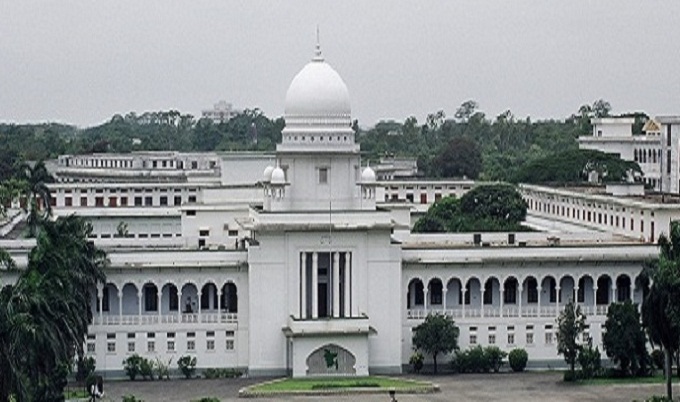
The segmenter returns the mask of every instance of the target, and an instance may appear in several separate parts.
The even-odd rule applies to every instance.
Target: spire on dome
[[[315,61],[324,61],[321,50],[320,46],[319,31],[319,27],[317,24],[316,35],[316,43],[315,54],[312,60]]]

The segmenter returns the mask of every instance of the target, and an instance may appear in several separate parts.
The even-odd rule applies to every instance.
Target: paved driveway
[[[421,395],[396,395],[400,402],[411,401],[548,401],[613,402],[643,400],[653,394],[664,394],[664,384],[616,385],[596,385],[590,386],[566,384],[561,381],[563,374],[552,372],[528,372],[519,374],[509,373],[479,375],[475,374],[438,376],[434,377],[420,376],[413,378],[435,382],[441,386],[441,393]],[[121,402],[123,395],[131,394],[148,402],[159,401],[184,402],[203,397],[216,397],[223,401],[248,400],[238,398],[238,389],[263,380],[263,378],[251,379],[205,380],[203,379],[162,381],[108,382],[105,387],[108,400]],[[277,400],[300,401],[377,401],[388,402],[389,398],[386,393],[374,395],[317,397],[294,397],[270,399],[260,398],[252,401],[272,401]],[[680,395],[680,384],[675,383],[674,388],[674,395]]]

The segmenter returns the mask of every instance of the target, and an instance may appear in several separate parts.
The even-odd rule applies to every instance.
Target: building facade
[[[134,353],[166,362],[187,354],[197,356],[197,368],[228,367],[247,370],[250,375],[359,375],[400,372],[412,353],[412,331],[430,312],[450,315],[460,328],[460,347],[493,344],[505,349],[525,347],[533,364],[554,364],[560,360],[556,350],[556,318],[566,302],[576,301],[588,315],[587,336],[599,345],[608,304],[621,300],[641,301],[642,292],[636,281],[644,263],[659,252],[653,243],[675,215],[675,207],[606,195],[591,195],[534,186],[520,186],[533,217],[546,221],[578,224],[580,231],[503,233],[411,234],[412,219],[441,197],[462,194],[479,183],[468,181],[379,181],[374,170],[362,162],[352,129],[348,87],[317,50],[313,58],[294,78],[285,97],[285,128],[275,154],[167,155],[166,169],[177,171],[177,161],[206,161],[206,173],[195,178],[164,180],[162,159],[141,157],[142,162],[157,159],[156,170],[130,156],[132,163],[120,155],[61,157],[62,181],[53,185],[55,215],[80,214],[93,222],[93,241],[108,252],[107,281],[92,292],[93,321],[85,345],[87,354],[95,357],[99,371],[121,375],[123,359]],[[32,240],[0,240],[21,267],[26,265]],[[145,169],[160,179],[135,181],[127,169]],[[107,177],[89,170],[86,181],[79,169],[107,170]],[[3,281],[12,282],[15,274],[2,272]]]

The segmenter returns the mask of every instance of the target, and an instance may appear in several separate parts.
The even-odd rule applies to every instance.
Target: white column
[[[351,254],[348,252],[345,253],[344,276],[344,317],[351,317],[351,311],[350,307],[351,301],[350,297],[351,283],[351,278],[350,271],[351,267],[350,262],[350,258]]]
[[[202,292],[201,290],[197,290],[197,322],[201,323],[201,312]]]
[[[556,294],[556,298],[555,305],[556,309],[555,314],[556,316],[559,315],[560,311],[559,305],[560,295],[561,290],[559,286],[556,286],[555,288]]]
[[[596,313],[597,311],[597,288],[596,283],[594,280],[593,291],[593,312]]]
[[[312,314],[312,318],[314,319],[318,318],[318,253],[315,251],[312,255]]]
[[[103,322],[103,289],[100,289],[100,287],[97,287],[98,312],[99,320],[99,321],[100,326]]]
[[[522,304],[523,290],[523,286],[519,284],[518,285],[518,291],[519,295],[518,304],[518,316],[521,317],[522,317]]]
[[[142,309],[142,302],[143,292],[143,288],[140,288],[138,291],[138,313],[139,323],[141,323]]]
[[[424,295],[424,301],[423,299],[424,307],[424,311],[427,315],[428,311],[428,303],[429,291],[429,287],[425,286],[424,287],[423,291]]]
[[[542,290],[541,286],[537,286],[537,291],[538,295],[537,300],[537,309],[538,309],[537,313],[537,317],[540,317],[541,315],[541,304]]]
[[[217,312],[218,310],[217,322],[222,322],[222,288],[217,288]]]
[[[447,290],[449,290],[445,287],[443,287],[442,292],[442,308],[444,311],[445,313],[446,309],[446,304]]]
[[[177,287],[177,295],[178,299],[177,304],[177,322],[181,322],[182,320],[182,307],[183,303],[182,302],[182,288],[184,287]]]
[[[158,311],[159,321],[160,323],[160,318],[162,310],[162,304],[161,306],[162,298],[162,287],[160,288],[156,288],[158,289],[157,298],[157,305]]]
[[[483,317],[485,316],[484,307],[484,297],[485,291],[484,287],[480,285],[480,316]]]
[[[123,322],[122,321],[123,309],[123,293],[122,288],[118,290],[118,294],[119,314],[119,323]]]
[[[300,265],[300,318],[305,320],[307,317],[307,307],[306,303],[307,299],[307,292],[306,267],[306,252],[301,252]]]
[[[617,300],[616,296],[617,290],[616,286],[614,285],[613,284],[611,291],[612,297],[611,295],[610,303],[608,304],[612,304],[616,302]]]
[[[499,298],[500,296],[499,304],[500,308],[499,313],[499,317],[503,317],[503,311],[504,293],[504,289],[501,287],[500,287]],[[499,282],[499,286],[501,286],[500,283]]]
[[[578,284],[576,284],[573,291],[574,295],[574,299],[573,301],[576,306],[580,305],[579,304],[578,299],[579,293],[579,289]]]
[[[336,318],[340,316],[340,291],[339,258],[339,254],[339,252],[332,253],[332,268],[333,276],[332,280],[333,298],[332,315]]]

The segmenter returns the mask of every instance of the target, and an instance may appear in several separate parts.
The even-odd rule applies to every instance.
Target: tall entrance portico
[[[250,371],[267,373],[287,372],[295,376],[322,375],[366,375],[370,372],[399,372],[401,368],[400,356],[393,353],[401,344],[399,321],[387,319],[398,316],[401,303],[401,250],[391,241],[392,221],[390,212],[377,210],[375,202],[375,173],[368,167],[362,167],[358,145],[354,141],[348,90],[342,79],[325,61],[318,47],[315,56],[294,78],[287,92],[285,111],[286,126],[282,133],[282,142],[277,145],[276,162],[263,173],[264,200],[262,209],[252,209],[250,216],[242,225],[253,233],[255,241],[249,247],[250,325]]]
[[[304,319],[352,317],[351,295],[352,291],[351,270],[351,252],[335,251],[337,252],[301,252],[300,259],[300,307],[299,318]]]

